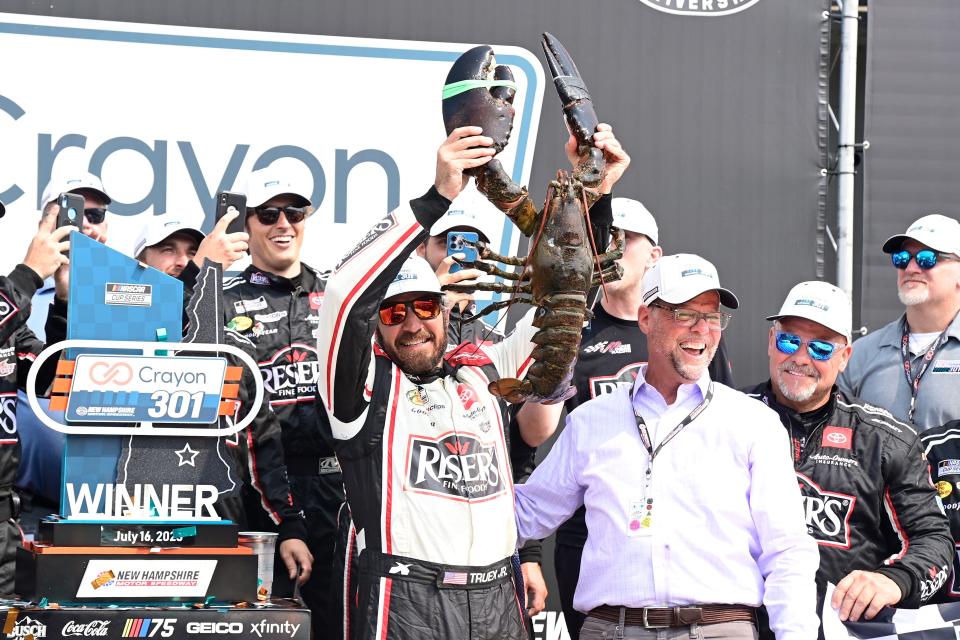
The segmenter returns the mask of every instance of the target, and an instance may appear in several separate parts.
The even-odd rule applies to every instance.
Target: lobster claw
[[[448,135],[456,128],[464,126],[479,126],[483,128],[483,135],[493,138],[497,154],[506,147],[512,130],[515,111],[512,103],[516,93],[516,87],[510,67],[496,64],[494,52],[490,46],[482,45],[466,51],[455,61],[447,75],[442,104],[442,110],[445,127]]]
[[[541,44],[559,96],[563,105],[564,114],[567,125],[577,142],[580,161],[574,175],[587,187],[596,187],[602,180],[605,164],[602,152],[592,146],[593,135],[599,123],[589,92],[572,58],[560,41],[550,33],[546,32],[542,36]]]

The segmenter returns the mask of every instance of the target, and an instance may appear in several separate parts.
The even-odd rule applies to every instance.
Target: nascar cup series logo
[[[455,500],[468,500],[488,499],[506,491],[506,483],[501,470],[495,444],[483,442],[469,435],[448,433],[436,439],[420,436],[411,436],[407,460],[407,489],[415,492],[432,494]]]
[[[659,11],[677,15],[720,16],[737,13],[757,4],[758,0],[639,0],[645,5]]]

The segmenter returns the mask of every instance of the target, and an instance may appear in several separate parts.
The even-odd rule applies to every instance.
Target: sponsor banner
[[[0,244],[0,269],[5,274],[19,261],[36,230],[41,193],[51,175],[78,167],[100,176],[110,198],[108,243],[128,252],[149,217],[167,211],[184,212],[190,222],[208,233],[212,227],[217,190],[245,190],[245,177],[253,168],[274,167],[306,191],[317,211],[306,222],[305,263],[329,270],[387,212],[426,191],[434,181],[436,148],[446,136],[441,113],[441,91],[453,60],[475,44],[369,39],[0,14],[0,59],[31,61],[6,68],[0,93],[0,136],[5,152],[0,160],[0,199],[8,208]],[[510,144],[498,157],[515,182],[528,184],[544,88],[543,68],[535,55],[524,48],[494,44],[498,63],[510,66],[518,87],[514,103],[516,114]],[[95,69],[99,84],[125,89],[102,100],[73,100],[66,110],[61,100],[49,100],[50,80],[61,76],[65,59],[76,69]],[[515,255],[520,234],[490,205],[491,218],[498,234],[493,247],[498,253]],[[281,87],[296,87],[296,100],[271,99]],[[234,100],[241,85],[243,95],[264,98]]]
[[[67,420],[81,422],[161,422],[209,424],[217,420],[226,366],[225,358],[157,357],[131,356],[81,355],[77,359],[67,409]]]
[[[90,559],[76,594],[78,598],[116,599],[129,598],[147,598],[204,597],[217,565],[217,560],[144,560]]]

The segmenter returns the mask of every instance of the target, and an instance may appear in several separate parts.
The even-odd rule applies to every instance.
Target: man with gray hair
[[[918,436],[911,426],[895,419],[885,410],[849,396],[835,387],[836,379],[860,345],[850,346],[852,311],[848,295],[832,284],[818,281],[802,282],[791,289],[779,312],[766,318],[774,322],[768,334],[769,379],[747,393],[776,411],[790,438],[790,450],[802,496],[808,531],[820,547],[819,580],[837,584],[831,603],[843,620],[871,619],[885,606],[915,607],[927,603],[946,580],[953,553],[948,523],[940,511]]]
[[[882,246],[883,251],[889,254],[896,269],[898,296],[906,308],[903,316],[858,341],[848,367],[839,379],[840,387],[850,394],[886,408],[900,420],[914,423],[920,431],[960,418],[960,357],[960,221],[943,215],[931,214],[920,218],[910,225],[905,233],[892,236]]]
[[[634,385],[622,385],[580,406],[568,416],[566,426],[549,454],[525,484],[516,486],[517,525],[520,540],[543,538],[583,506],[589,530],[573,605],[587,615],[579,638],[688,638],[703,637],[755,639],[757,608],[765,604],[779,640],[816,638],[815,589],[816,548],[805,527],[797,485],[789,463],[787,439],[772,412],[726,386],[713,383],[707,371],[730,316],[719,307],[738,308],[737,296],[721,286],[715,266],[697,255],[681,254],[663,257],[644,274],[637,322],[647,339],[649,362],[639,367]],[[706,478],[723,478],[722,486],[693,479],[690,471]]]

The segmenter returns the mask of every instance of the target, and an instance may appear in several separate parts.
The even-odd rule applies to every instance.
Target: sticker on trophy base
[[[91,559],[87,566],[75,597],[114,599],[120,598],[173,597],[204,597],[217,565],[217,560],[139,560]]]
[[[100,542],[102,546],[155,547],[176,546],[193,546],[196,540],[197,534],[197,526],[173,525],[162,526],[140,525],[101,525]]]
[[[149,422],[209,424],[217,420],[227,363],[224,358],[123,356],[83,354],[77,357],[75,370],[67,408],[67,420],[79,422]]]

